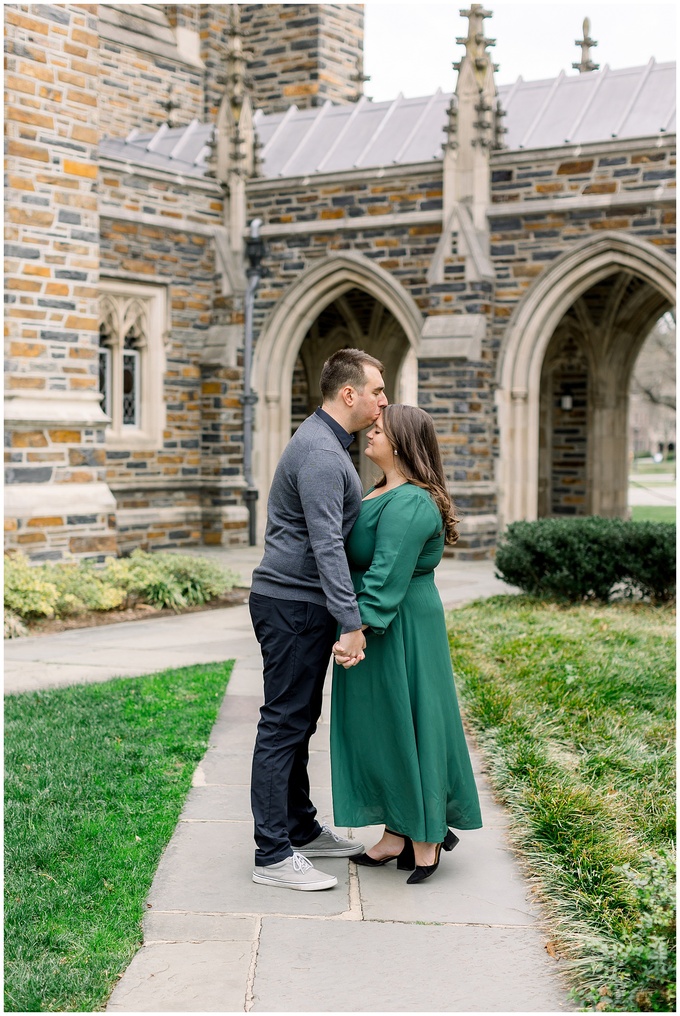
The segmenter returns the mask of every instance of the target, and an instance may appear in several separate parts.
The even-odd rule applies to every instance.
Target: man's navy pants
[[[264,703],[261,709],[252,764],[251,798],[256,840],[255,865],[272,865],[292,855],[294,848],[302,848],[319,834],[320,828],[311,799],[307,769],[309,740],[314,732],[321,712],[324,680],[337,630],[337,623],[324,606],[305,601],[287,600],[251,593],[249,602],[252,622],[263,655]]]

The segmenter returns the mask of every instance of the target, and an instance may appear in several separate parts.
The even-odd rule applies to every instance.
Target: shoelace
[[[304,873],[313,867],[312,863],[308,859],[298,852],[294,852],[292,856],[293,869],[298,872]]]
[[[339,842],[341,838],[336,834],[326,824],[321,826],[322,833],[326,833],[330,835],[334,841]]]

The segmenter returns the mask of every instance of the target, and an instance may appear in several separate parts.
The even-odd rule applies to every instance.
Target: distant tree
[[[676,411],[676,320],[674,311],[668,311],[658,321],[649,334],[636,363],[631,384],[631,393],[639,396],[650,404]]]

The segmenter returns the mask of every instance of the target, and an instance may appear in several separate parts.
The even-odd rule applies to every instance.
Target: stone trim
[[[657,290],[673,305],[675,296],[675,262],[657,247],[633,235],[613,232],[606,232],[578,244],[553,261],[516,307],[508,324],[498,364],[496,397],[500,435],[499,476],[499,504],[502,527],[517,519],[536,519],[538,510],[538,485],[541,370],[547,347],[561,318],[582,293],[617,269],[626,270],[644,279]],[[599,493],[605,462],[593,466],[593,511],[599,513]],[[625,455],[614,463],[610,450],[608,469],[625,468]]]
[[[106,170],[144,178],[161,180],[166,182],[170,181],[188,189],[203,190],[221,196],[222,192],[220,186],[213,181],[205,178],[185,175],[159,169],[153,169],[142,166],[129,159],[114,159],[110,157],[101,157],[98,163],[100,170]]]
[[[595,156],[599,154],[610,156],[620,152],[646,151],[652,148],[668,147],[673,148],[676,142],[676,134],[655,134],[643,137],[627,139],[623,138],[598,140],[593,142],[569,144],[545,148],[502,149],[491,154],[491,169],[523,162],[550,161],[562,161],[568,159]]]
[[[117,412],[113,411],[111,424],[105,429],[106,447],[112,449],[156,450],[163,447],[163,433],[166,417],[163,387],[165,367],[165,343],[168,333],[168,286],[155,286],[108,278],[101,278],[98,285],[101,294],[108,294],[115,302],[138,298],[146,303],[148,333],[141,349],[140,428],[126,428],[119,425]],[[122,346],[116,345],[114,349],[113,375],[119,367],[122,372]],[[121,393],[114,383],[113,398]],[[117,357],[121,363],[114,363]]]
[[[256,421],[256,432],[254,440],[256,481],[261,504],[266,502],[275,468],[290,437],[293,370],[300,347],[308,330],[319,315],[320,310],[354,287],[359,287],[384,305],[399,323],[413,352],[418,352],[424,319],[413,298],[390,273],[356,251],[343,251],[325,258],[304,270],[280,298],[266,322],[256,343],[253,367],[253,387],[260,399]],[[262,526],[265,512],[260,512]]]
[[[344,183],[356,180],[367,182],[396,177],[425,175],[430,176],[433,172],[442,173],[442,159],[438,158],[424,163],[402,164],[370,168],[361,168],[323,173],[317,173],[286,177],[263,177],[249,180],[247,184],[249,196],[272,190],[276,192],[289,188],[297,189],[307,187],[311,184],[323,186],[331,184]]]
[[[248,509],[244,506],[232,506],[210,507],[206,508],[201,506],[172,506],[165,507],[131,508],[127,509],[119,508],[117,512],[117,521],[119,528],[131,526],[147,526],[155,524],[179,523],[192,521],[200,524],[206,512],[227,521],[248,523]]]
[[[107,484],[98,482],[90,483],[69,483],[44,485],[31,483],[7,485],[4,492],[5,514],[8,518],[31,518],[42,517],[47,515],[109,513],[116,511],[116,500]]]
[[[597,195],[580,195],[561,197],[543,198],[513,202],[501,202],[490,205],[487,212],[488,218],[492,219],[509,215],[514,217],[529,214],[571,211],[585,209],[594,209],[643,204],[675,204],[677,197],[676,188],[661,185],[654,187],[648,187],[611,194]]]
[[[397,226],[419,225],[442,222],[442,210],[398,213],[390,213],[382,215],[368,215],[357,217],[346,217],[329,220],[317,220],[280,224],[264,224],[260,231],[263,237],[269,237],[319,233],[330,233],[348,229],[356,232],[375,229],[387,229]],[[245,231],[244,238],[248,235]]]
[[[196,477],[187,477],[178,479],[166,478],[161,476],[145,478],[132,477],[129,481],[115,480],[110,481],[109,486],[112,491],[119,493],[124,493],[134,491],[170,491],[174,490],[189,491],[215,491],[228,492],[243,489],[247,486],[243,475],[231,477],[226,481],[216,479]]]
[[[101,409],[101,395],[96,391],[44,390],[18,390],[5,392],[5,421],[13,423],[31,423],[42,424],[47,423],[87,425],[101,427],[109,421]]]
[[[192,233],[214,237],[216,229],[223,228],[217,225],[208,225],[184,218],[180,219],[174,218],[165,219],[157,214],[153,214],[133,211],[107,202],[102,202],[100,206],[100,217],[104,219],[132,222],[183,233]]]

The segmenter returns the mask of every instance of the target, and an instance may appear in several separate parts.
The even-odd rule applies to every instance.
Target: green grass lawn
[[[204,753],[233,666],[231,662],[178,669],[143,677],[5,697],[5,1011],[94,1011],[102,1009],[117,980],[141,943],[141,921],[146,897],[163,850],[173,832],[196,767]]]
[[[449,616],[452,657],[466,714],[487,761],[491,782],[513,817],[513,835],[552,921],[556,949],[568,960],[579,1005],[613,1011],[673,1011],[675,974],[674,931],[675,739],[674,716],[674,609],[636,603],[563,607],[518,596],[485,600],[459,609]]]
[[[659,463],[654,462],[652,458],[642,458],[636,459],[631,463],[630,471],[633,473],[645,473],[649,474],[666,473],[674,473],[676,466],[676,458],[666,459]]]
[[[633,506],[631,510],[633,521],[669,522],[676,523],[676,507],[673,505],[662,506]]]

